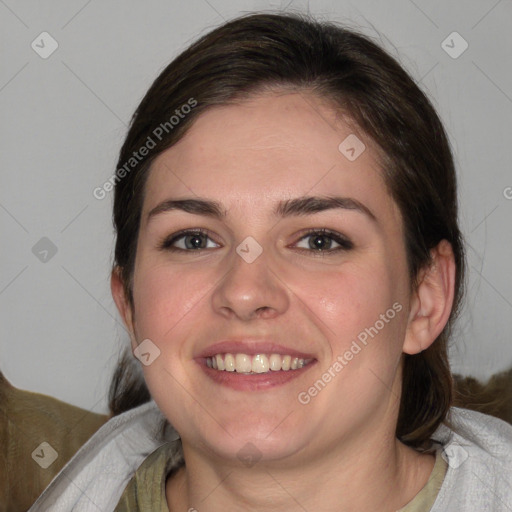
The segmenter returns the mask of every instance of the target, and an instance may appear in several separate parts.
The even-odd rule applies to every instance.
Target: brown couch
[[[1,444],[0,461],[0,512],[23,512],[27,510],[62,467],[96,430],[108,420],[107,415],[96,414],[45,395],[17,389],[10,384],[0,371],[0,440]]]
[[[512,424],[512,368],[507,371],[495,374],[485,383],[483,383],[472,377],[454,376],[455,384],[455,396],[454,405],[460,407],[473,410],[497,417],[511,424]]]

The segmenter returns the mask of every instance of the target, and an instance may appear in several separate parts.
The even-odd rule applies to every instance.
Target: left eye
[[[162,249],[175,250],[195,250],[215,248],[220,246],[212,240],[208,235],[200,231],[188,231],[177,234],[162,244]]]
[[[297,248],[306,249],[318,252],[328,251],[347,250],[352,248],[353,244],[348,240],[338,233],[323,231],[314,231],[316,232],[311,232],[302,237],[296,245]]]

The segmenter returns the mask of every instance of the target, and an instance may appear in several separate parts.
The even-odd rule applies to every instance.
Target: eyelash
[[[353,249],[354,245],[349,239],[334,231],[325,228],[313,229],[303,232],[296,243],[313,236],[320,236],[327,237],[340,246],[332,249],[323,249],[319,250],[299,248],[297,250],[320,256],[336,253],[340,251],[347,251]],[[208,237],[216,243],[211,237],[209,232],[201,228],[196,229],[189,229],[180,231],[169,236],[162,240],[158,246],[160,250],[175,252],[198,252],[212,248],[186,249],[179,248],[173,246],[178,240],[191,235]]]
[[[308,230],[302,233],[297,243],[309,237],[322,236],[330,239],[340,246],[332,249],[322,250],[305,249],[301,248],[297,250],[313,253],[318,256],[335,253],[342,251],[347,251],[354,248],[352,241],[339,233],[325,228],[318,229],[314,229]]]

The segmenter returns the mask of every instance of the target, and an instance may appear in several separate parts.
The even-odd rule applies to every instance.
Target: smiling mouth
[[[225,354],[217,354],[206,358],[206,364],[208,367],[221,372],[234,372],[248,375],[253,374],[261,374],[282,371],[286,372],[300,369],[314,361],[314,359],[307,359],[274,353],[272,354],[262,354],[250,355],[242,353],[227,353]]]

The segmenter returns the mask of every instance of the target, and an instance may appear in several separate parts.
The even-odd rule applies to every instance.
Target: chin
[[[204,441],[217,456],[227,459],[237,459],[241,463],[247,466],[252,465],[259,461],[278,461],[294,455],[309,444],[307,440],[308,432],[302,432],[298,425],[291,426],[286,420],[280,424],[276,420],[276,416],[260,417],[255,421],[247,421],[247,418],[237,418],[230,422],[223,422],[226,431],[217,426],[214,436],[211,429],[201,433]]]

